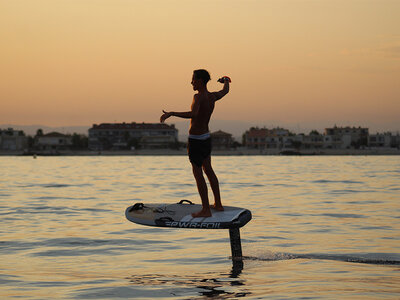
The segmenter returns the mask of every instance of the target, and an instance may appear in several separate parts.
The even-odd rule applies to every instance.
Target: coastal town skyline
[[[180,111],[189,110],[193,92],[190,82],[193,69],[206,68],[211,74],[210,91],[222,88],[216,80],[224,74],[232,77],[231,93],[216,106],[214,120],[232,120],[262,126],[282,126],[294,130],[299,127],[301,131],[335,125],[357,125],[370,127],[372,131],[397,131],[400,127],[400,91],[398,85],[400,73],[400,1],[230,1],[204,1],[200,7],[197,1],[127,1],[121,0],[77,1],[16,1],[3,1],[0,5],[0,34],[4,41],[0,50],[0,100],[2,104],[0,119],[2,124],[65,126],[86,125],[103,122],[126,122],[132,120],[151,122],[158,120],[162,109]]]
[[[210,131],[213,132],[221,130],[231,134],[238,141],[240,140],[245,131],[252,127],[273,129],[274,128],[284,128],[295,134],[308,134],[313,131],[324,133],[326,128],[339,127],[356,127],[369,128],[369,133],[385,133],[389,132],[395,134],[399,133],[400,129],[390,130],[383,129],[377,130],[373,127],[363,124],[348,123],[344,124],[336,123],[321,127],[313,127],[311,122],[308,126],[302,126],[299,124],[289,124],[289,126],[282,124],[255,122],[251,122],[220,120],[214,120],[210,122]],[[87,135],[89,130],[94,124],[86,126],[50,126],[41,124],[31,125],[9,124],[0,124],[0,129],[12,128],[15,130],[22,130],[28,135],[34,136],[40,128],[44,133],[55,132],[59,132],[63,134],[75,134],[73,133]],[[176,122],[167,122],[167,124],[173,124],[178,130],[179,139],[183,140],[187,138],[188,134],[188,130],[190,123],[187,121],[180,121]],[[100,122],[97,124],[111,123],[109,124],[118,123],[158,123],[156,122],[128,121],[124,122]]]
[[[164,123],[144,123],[132,122],[128,123],[105,123],[95,124],[83,134],[76,133],[70,134],[65,134],[55,131],[47,132],[40,127],[35,134],[28,134],[21,130],[12,128],[0,129],[0,151],[6,151],[2,154],[8,154],[12,153],[26,155],[38,153],[42,155],[61,155],[61,150],[66,155],[70,152],[76,154],[80,151],[101,151],[95,153],[99,154],[103,151],[128,151],[164,149],[177,150],[186,148],[186,142],[178,136],[179,129],[173,124],[169,125]],[[256,150],[266,154],[300,155],[305,153],[299,151],[307,151],[307,154],[326,154],[342,154],[345,149],[345,154],[397,154],[400,146],[400,133],[387,132],[383,133],[370,133],[369,128],[363,127],[336,126],[325,128],[323,132],[314,129],[308,134],[297,134],[285,128],[279,127],[270,128],[262,127],[250,127],[239,137],[235,137],[231,133],[220,130],[210,132],[213,143],[213,149],[229,151],[245,148],[249,155]],[[22,152],[9,152],[7,151],[24,151]],[[355,150],[349,153],[347,150]]]

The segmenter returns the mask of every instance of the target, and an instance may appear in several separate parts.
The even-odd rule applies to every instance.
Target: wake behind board
[[[202,207],[201,205],[195,204],[188,200],[182,200],[178,203],[174,204],[149,204],[137,203],[127,208],[125,214],[127,219],[135,223],[150,226],[198,229],[225,229],[238,228],[243,226],[251,220],[252,216],[250,211],[243,208],[224,206],[224,211],[219,211],[212,209],[212,217],[201,217],[193,218],[191,214],[200,211]]]

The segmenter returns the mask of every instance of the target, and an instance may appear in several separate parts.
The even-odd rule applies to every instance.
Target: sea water
[[[400,156],[319,156],[297,157],[273,156],[213,156],[213,165],[219,179],[223,204],[248,208],[252,211],[253,219],[241,231],[244,260],[243,266],[232,263],[228,230],[173,229],[141,226],[125,220],[125,208],[137,202],[147,203],[156,202],[175,203],[182,199],[200,203],[188,159],[183,156],[57,157],[39,157],[35,159],[31,157],[0,157],[0,299],[195,299],[213,297],[220,299],[244,297],[250,299],[399,299],[400,292]]]

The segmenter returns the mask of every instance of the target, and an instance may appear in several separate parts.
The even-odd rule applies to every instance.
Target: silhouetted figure
[[[194,175],[202,203],[202,210],[191,215],[194,217],[208,217],[212,215],[209,203],[207,186],[203,174],[203,169],[206,174],[210,183],[214,196],[215,202],[213,208],[220,211],[224,210],[221,202],[218,178],[214,172],[211,163],[211,138],[208,125],[215,106],[215,102],[225,96],[229,91],[230,78],[225,76],[217,81],[224,84],[222,91],[215,92],[209,92],[207,88],[207,84],[210,79],[208,71],[202,69],[194,71],[191,84],[198,93],[194,95],[190,111],[182,112],[167,112],[163,110],[163,114],[160,118],[160,122],[164,122],[168,118],[172,116],[191,119],[188,142],[188,153]]]

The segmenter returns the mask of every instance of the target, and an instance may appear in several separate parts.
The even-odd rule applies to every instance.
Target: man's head
[[[207,70],[201,69],[197,70],[196,69],[193,73],[192,82],[193,88],[194,90],[198,90],[200,86],[206,86],[208,82],[210,79],[210,75]]]

